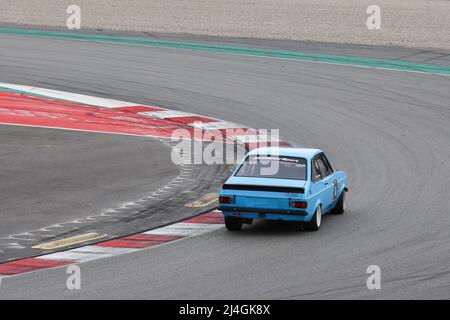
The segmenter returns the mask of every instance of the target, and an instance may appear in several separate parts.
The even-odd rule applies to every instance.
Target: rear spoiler
[[[223,189],[240,190],[262,191],[271,192],[297,193],[304,193],[304,188],[299,187],[295,187],[273,186],[251,185],[229,184],[224,184],[222,187]]]

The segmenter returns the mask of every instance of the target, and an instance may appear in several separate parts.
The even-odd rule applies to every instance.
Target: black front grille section
[[[251,185],[229,184],[224,184],[222,188],[224,189],[239,190],[263,191],[272,192],[296,193],[304,193],[304,188],[298,187],[294,187],[272,186]]]

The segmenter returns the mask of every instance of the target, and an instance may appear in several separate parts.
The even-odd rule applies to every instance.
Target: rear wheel
[[[344,191],[343,190],[335,206],[331,211],[332,214],[343,214],[345,211],[345,196],[346,192]]]
[[[241,230],[243,223],[243,221],[239,218],[227,216],[225,216],[225,224],[226,228],[230,231],[237,231]]]
[[[316,210],[310,222],[308,222],[304,223],[304,228],[309,231],[318,231],[320,227],[321,223],[321,208],[319,205]]]

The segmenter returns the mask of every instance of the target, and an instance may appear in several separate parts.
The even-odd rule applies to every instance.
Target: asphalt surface
[[[178,174],[179,168],[166,160],[170,158],[170,148],[162,143],[154,139],[82,132],[26,127],[0,125],[0,155],[2,164],[0,189],[1,199],[1,214],[0,237],[41,228],[57,223],[77,219],[98,213],[145,194],[152,190],[162,186]]]
[[[0,156],[1,162],[0,181],[0,261],[39,254],[40,250],[30,250],[32,245],[48,241],[61,235],[70,236],[72,232],[87,226],[91,227],[93,223],[113,219],[101,214],[121,207],[145,196],[163,187],[180,174],[180,167],[173,164],[170,160],[171,148],[157,139],[39,128],[0,125]]]
[[[448,196],[450,172],[450,77],[316,63],[194,52],[182,50],[0,36],[0,81],[25,84],[161,105],[247,124],[259,128],[280,128],[282,137],[298,145],[323,148],[335,168],[347,171],[350,177],[347,211],[343,216],[325,217],[320,232],[312,233],[295,230],[285,225],[258,223],[236,234],[222,230],[132,254],[81,264],[82,290],[67,291],[65,269],[54,269],[2,279],[0,298],[139,298],[233,298],[297,299],[302,298],[450,298],[450,200]],[[367,290],[366,285],[368,265],[377,265],[381,267],[382,290]]]

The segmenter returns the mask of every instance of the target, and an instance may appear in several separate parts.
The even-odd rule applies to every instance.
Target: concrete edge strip
[[[43,37],[107,43],[118,44],[135,45],[184,49],[200,51],[239,55],[272,58],[315,62],[362,67],[389,70],[444,75],[450,75],[450,67],[446,66],[411,62],[396,60],[378,59],[326,54],[316,54],[294,51],[278,50],[214,44],[189,42],[163,41],[141,37],[137,37],[114,35],[105,35],[82,33],[74,33],[33,29],[0,27],[0,33],[24,36]]]
[[[179,222],[140,233],[126,236],[112,240],[108,240],[91,245],[87,245],[67,250],[43,255],[37,257],[21,259],[9,262],[0,263],[0,277],[8,277],[30,272],[76,264],[125,254],[142,250],[179,240],[186,239],[190,237],[201,235],[224,227],[224,219],[221,212],[216,210]]]

